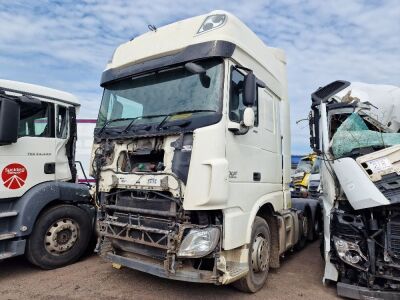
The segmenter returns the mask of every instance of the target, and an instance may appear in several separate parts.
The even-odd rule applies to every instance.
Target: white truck
[[[255,292],[263,287],[270,269],[279,267],[281,254],[316,236],[314,224],[318,217],[318,201],[309,199],[292,200],[290,196],[290,127],[285,55],[282,50],[268,47],[236,17],[224,11],[215,11],[208,14],[191,18],[152,30],[118,47],[103,72],[101,82],[104,92],[95,133],[92,153],[91,174],[96,181],[95,197],[98,207],[99,253],[114,263],[170,279],[217,284],[228,284],[232,282],[242,291]]]
[[[324,238],[322,242],[322,253],[325,259],[325,269],[324,280],[336,281],[339,296],[357,299],[400,299],[400,88],[394,86],[354,83],[338,80],[319,89],[312,94],[312,109],[310,114],[311,148],[321,156],[320,170],[322,189],[321,199],[323,203]]]
[[[44,269],[56,268],[76,261],[85,251],[93,233],[95,209],[91,202],[88,186],[76,183],[75,144],[77,136],[76,127],[76,113],[80,104],[74,96],[68,93],[36,85],[0,79],[0,246],[0,261],[15,256],[25,254],[30,262]]]

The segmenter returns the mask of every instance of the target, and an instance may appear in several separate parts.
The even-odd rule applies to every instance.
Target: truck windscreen
[[[106,125],[107,128],[116,127],[125,127],[130,124],[131,120],[135,119],[134,126],[152,123],[160,123],[166,115],[178,113],[177,118],[191,118],[178,112],[191,111],[197,111],[192,115],[197,117],[202,115],[213,114],[221,111],[221,103],[223,76],[223,64],[221,59],[211,59],[195,63],[202,66],[206,71],[206,75],[194,74],[187,70],[183,65],[169,69],[161,70],[140,76],[125,79],[111,84],[105,87],[96,127],[100,128]],[[202,80],[201,76],[207,76],[207,80]]]

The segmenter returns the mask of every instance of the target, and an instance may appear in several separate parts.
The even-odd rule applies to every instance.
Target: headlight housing
[[[364,271],[368,271],[368,260],[361,250],[358,244],[341,239],[337,237],[333,237],[334,245],[336,249],[338,255],[341,260],[348,264]]]
[[[209,227],[202,229],[191,229],[185,237],[182,242],[178,252],[176,256],[183,258],[196,258],[203,257],[209,254],[214,250],[218,243],[220,238],[220,230],[215,227]]]
[[[214,14],[216,15],[211,15],[207,17],[206,18],[202,24],[197,32],[197,34],[200,34],[223,26],[226,22],[227,16],[224,14]]]

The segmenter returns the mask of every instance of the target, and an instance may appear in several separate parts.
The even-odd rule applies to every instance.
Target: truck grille
[[[390,203],[395,203],[400,202],[400,176],[395,173],[394,174],[390,174],[382,177],[382,180],[375,182],[375,184],[382,194],[392,202]]]
[[[400,256],[400,219],[399,217],[395,219],[388,222],[388,239],[389,249],[396,255]]]
[[[122,192],[118,194],[113,201],[109,201],[104,207],[106,213],[104,220],[100,222],[101,226],[100,228],[101,234],[110,239],[112,244],[115,249],[127,252],[131,252],[162,260],[164,260],[169,249],[173,246],[170,242],[171,238],[177,229],[177,204],[171,196],[156,192]]]

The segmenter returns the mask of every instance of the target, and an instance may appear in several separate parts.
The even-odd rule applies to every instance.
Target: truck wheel
[[[311,212],[308,210],[306,210],[305,213],[305,217],[307,218],[308,222],[307,237],[308,241],[314,241],[316,236],[315,231],[314,233],[315,227],[313,221]]]
[[[323,225],[322,220],[321,213],[317,211],[314,224],[314,238],[317,239],[320,237],[323,231]]]
[[[265,219],[257,216],[253,224],[251,239],[252,242],[249,251],[249,259],[248,257],[249,270],[248,274],[234,283],[234,286],[241,291],[249,293],[254,293],[263,288],[266,281],[269,269],[271,246],[271,237],[269,227]]]
[[[300,237],[298,242],[295,246],[295,249],[298,250],[302,250],[305,246],[306,245],[308,236],[309,236],[310,220],[307,215],[301,214],[299,217],[299,225]]]
[[[43,269],[52,269],[67,265],[76,261],[80,258],[85,251],[91,238],[91,222],[87,213],[83,210],[75,206],[69,205],[60,205],[51,208],[42,214],[37,221],[32,233],[27,242],[26,257],[31,263]]]

